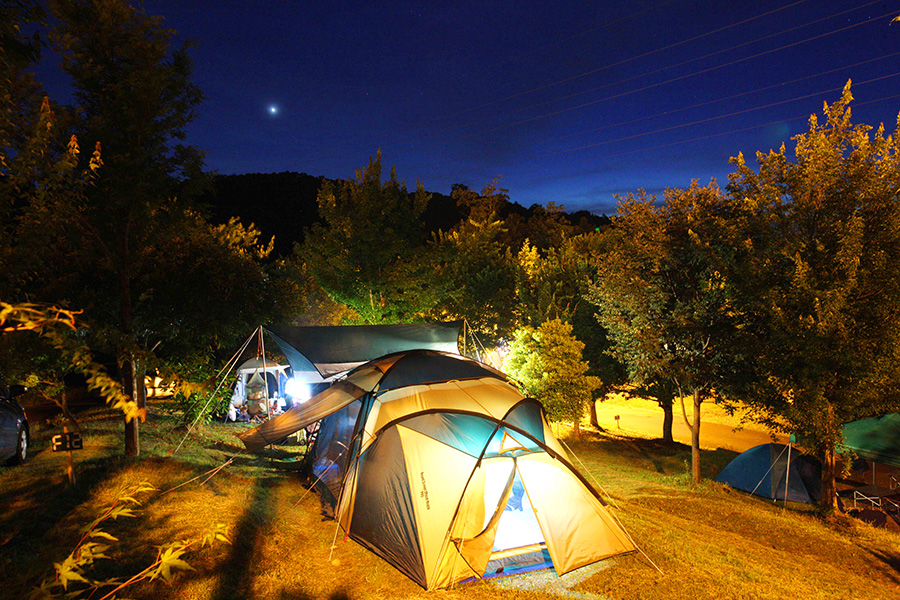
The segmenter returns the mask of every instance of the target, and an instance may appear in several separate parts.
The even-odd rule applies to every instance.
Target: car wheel
[[[17,437],[16,453],[9,461],[9,465],[16,465],[24,463],[27,457],[28,444],[29,438],[28,429],[26,425],[22,424],[19,430]]]

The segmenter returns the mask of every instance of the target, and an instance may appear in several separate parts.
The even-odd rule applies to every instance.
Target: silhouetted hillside
[[[209,207],[213,222],[223,223],[236,216],[246,225],[252,223],[261,231],[266,242],[275,236],[275,252],[284,257],[292,252],[294,243],[303,242],[305,229],[320,221],[317,205],[317,194],[325,179],[304,173],[282,172],[267,174],[256,173],[233,175],[219,175],[214,178],[213,190],[200,200]],[[429,231],[451,230],[462,218],[454,200],[448,195],[431,192],[431,200],[424,214],[425,224]],[[564,215],[579,233],[605,226],[609,221],[608,217],[594,215],[585,211]],[[505,219],[512,215],[518,215],[519,219],[526,222],[544,207],[536,204],[527,209],[512,201],[499,215]]]

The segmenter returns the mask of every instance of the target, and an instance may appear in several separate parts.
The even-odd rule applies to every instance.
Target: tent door
[[[483,577],[487,578],[530,570],[552,567],[552,562],[538,520],[524,487],[519,472],[516,468],[511,487],[501,511],[490,558]],[[491,495],[486,488],[485,500],[487,509],[492,500]]]

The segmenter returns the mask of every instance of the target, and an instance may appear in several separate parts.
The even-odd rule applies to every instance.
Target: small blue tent
[[[817,502],[821,497],[821,463],[816,459],[802,453],[795,448],[775,443],[757,445],[734,458],[715,480],[721,483],[726,483],[732,487],[775,500],[788,500],[793,502],[810,503]]]

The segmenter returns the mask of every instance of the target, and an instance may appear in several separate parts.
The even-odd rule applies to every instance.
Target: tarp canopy
[[[276,443],[291,434],[343,408],[366,393],[376,389],[380,391],[412,385],[439,381],[494,377],[506,381],[506,376],[489,366],[465,358],[460,355],[427,350],[417,350],[388,355],[357,368],[346,377],[302,404],[294,407],[254,429],[239,435],[248,450],[255,451],[269,444]]]
[[[900,467],[900,413],[893,413],[883,416],[864,419],[846,424],[843,428],[843,444],[837,447],[837,451],[843,453],[854,452],[858,457],[883,464]]]
[[[281,349],[291,366],[295,376],[304,372],[317,371],[323,379],[347,371],[366,362],[388,354],[415,349],[427,349],[458,354],[458,338],[462,321],[441,323],[349,326],[272,327],[267,329]]]
[[[821,496],[821,463],[816,459],[802,453],[795,448],[775,443],[758,445],[736,456],[721,472],[715,481],[764,497],[795,502],[810,503],[817,502]]]
[[[536,568],[553,568],[560,574],[636,548],[597,493],[577,471],[545,419],[540,403],[525,396],[498,370],[457,355],[419,350],[382,357],[358,368],[327,391],[313,398],[296,417],[294,425],[305,423],[315,416],[332,410],[320,423],[316,440],[308,452],[316,487],[348,536],[375,553],[426,589],[446,587],[462,581]],[[241,437],[250,449],[272,434],[267,429],[278,417]]]

